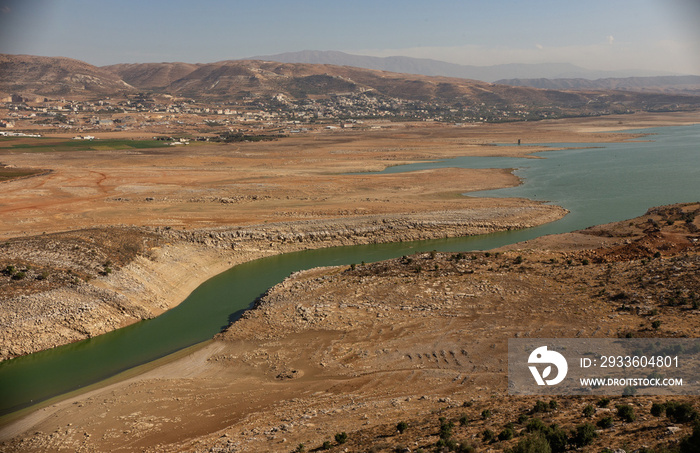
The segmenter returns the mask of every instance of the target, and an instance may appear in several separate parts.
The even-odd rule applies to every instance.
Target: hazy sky
[[[161,62],[165,61],[208,62],[301,50],[335,50],[378,56],[401,55],[438,59],[463,64],[484,65],[512,63],[567,62],[598,70],[639,69],[700,74],[700,0],[560,0],[404,1],[358,0],[351,1],[211,0],[186,1],[182,0],[0,0],[0,53],[71,57],[97,65],[127,62]]]

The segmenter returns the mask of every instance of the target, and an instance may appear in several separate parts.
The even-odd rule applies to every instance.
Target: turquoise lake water
[[[569,146],[594,148],[543,152],[538,154],[545,159],[468,157],[388,168],[386,173],[442,167],[486,168],[517,168],[515,173],[523,179],[523,185],[514,188],[469,193],[465,196],[504,197],[523,197],[563,206],[572,212],[561,220],[530,229],[470,237],[404,243],[341,247],[292,253],[258,260],[237,266],[205,282],[180,305],[158,317],[94,338],[0,363],[0,415],[7,414],[55,396],[92,384],[123,371],[209,339],[226,327],[251,305],[258,296],[293,272],[314,267],[376,261],[428,250],[457,252],[488,249],[549,234],[572,231],[594,225],[636,217],[655,205],[700,201],[700,125],[642,130],[653,140],[608,144],[547,144],[553,147]]]

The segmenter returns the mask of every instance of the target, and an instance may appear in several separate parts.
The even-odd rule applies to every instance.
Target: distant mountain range
[[[556,79],[539,78],[535,79],[505,79],[496,81],[495,83],[516,86],[531,87],[543,89],[566,90],[619,90],[643,92],[668,93],[696,95],[700,95],[700,76],[658,76],[652,77],[606,78],[596,80],[564,78]]]
[[[324,64],[356,67],[402,73],[463,78],[492,82],[503,79],[566,78],[578,78],[589,79],[671,75],[670,73],[643,71],[599,71],[589,70],[572,64],[562,63],[528,64],[505,64],[489,66],[477,66],[456,64],[430,59],[423,59],[400,56],[379,57],[356,55],[335,51],[316,51],[309,50],[305,51],[251,57],[249,59],[273,61],[289,63]]]
[[[269,104],[275,97],[302,100],[328,98],[334,96],[374,96],[391,104],[403,100],[438,103],[456,108],[520,110],[559,109],[561,115],[578,115],[645,110],[665,111],[700,107],[700,96],[690,96],[671,93],[643,93],[615,90],[559,90],[495,84],[464,78],[419,75],[326,64],[290,63],[254,60],[233,60],[206,64],[166,63],[122,64],[98,67],[73,59],[0,54],[0,98],[16,95],[30,99],[39,97],[85,99],[132,95],[142,92],[216,102],[249,101]]]

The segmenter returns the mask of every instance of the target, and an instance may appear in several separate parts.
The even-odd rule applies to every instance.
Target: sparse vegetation
[[[577,447],[582,447],[590,444],[597,437],[597,433],[595,428],[592,424],[588,423],[583,423],[585,424],[578,425],[572,433],[570,440],[571,444]]]
[[[611,416],[607,416],[602,418],[595,424],[599,427],[603,429],[610,428],[613,424],[613,419]]]
[[[439,432],[439,437],[442,439],[449,439],[452,435],[454,425],[452,422],[448,421],[442,416],[439,421],[440,421]]]
[[[517,445],[512,450],[508,450],[509,453],[552,453],[552,449],[547,440],[542,433],[538,432],[527,436],[519,441]]]
[[[616,405],[617,412],[617,416],[621,419],[626,422],[632,422],[636,420],[636,415],[633,407],[626,404]]]
[[[348,435],[346,432],[335,433],[335,441],[339,444],[343,444],[347,442],[349,436]]]
[[[535,404],[531,411],[532,414],[543,413],[549,411],[549,405],[547,405],[544,401],[540,400],[537,400]]]
[[[650,411],[651,415],[656,416],[654,417],[659,417],[665,414],[666,408],[665,404],[661,403],[654,402],[651,407]]]
[[[403,433],[408,428],[408,424],[404,421],[402,421],[398,423],[396,427],[399,433]]]
[[[700,417],[698,413],[692,405],[688,403],[679,403],[675,401],[669,401],[665,403],[666,408],[665,412],[667,417],[674,423],[686,423],[700,420]]]
[[[498,434],[498,438],[500,441],[504,441],[512,439],[514,437],[515,433],[513,429],[509,427],[505,428]]]

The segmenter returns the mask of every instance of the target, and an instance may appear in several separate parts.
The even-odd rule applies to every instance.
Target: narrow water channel
[[[645,130],[654,141],[607,144],[594,144],[595,148],[545,152],[541,155],[546,159],[485,158],[473,157],[396,167],[386,170],[392,172],[441,167],[490,168],[519,168],[516,172],[525,182],[517,188],[465,194],[469,196],[523,197],[550,202],[567,208],[572,212],[560,221],[530,229],[470,237],[402,243],[341,247],[299,252],[266,258],[239,265],[203,283],[180,305],[158,317],[94,338],[0,363],[0,415],[8,414],[50,398],[94,383],[136,366],[149,362],[211,338],[239,316],[261,294],[294,271],[316,267],[378,261],[426,250],[455,251],[484,250],[548,234],[565,232],[642,215],[651,206],[700,200],[700,125]],[[562,144],[561,146],[587,146],[583,144]]]

